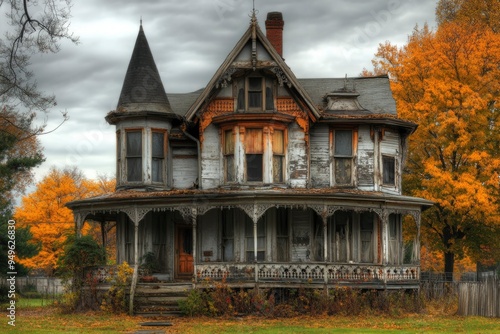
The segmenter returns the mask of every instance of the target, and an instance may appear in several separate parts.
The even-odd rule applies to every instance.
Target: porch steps
[[[177,317],[183,315],[178,305],[179,301],[186,299],[191,289],[193,289],[193,284],[189,283],[138,283],[134,300],[135,309],[134,313],[137,315],[147,317],[154,317],[158,316],[165,317]]]

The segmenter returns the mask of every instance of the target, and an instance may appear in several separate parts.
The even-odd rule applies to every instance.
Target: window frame
[[[264,75],[250,75],[243,78],[239,81],[235,82],[235,111],[242,112],[260,112],[273,111],[276,109],[275,104],[275,84],[273,79]],[[252,92],[256,92],[260,93],[260,106],[251,106],[251,100],[250,96]],[[256,90],[252,89],[250,80],[260,79],[260,90]]]
[[[125,157],[126,183],[140,183],[144,181],[143,170],[143,162],[144,148],[143,150],[144,142],[144,132],[142,128],[132,128],[128,129],[125,129]],[[129,154],[129,139],[128,135],[131,133],[140,133],[140,142],[139,147],[140,153],[135,155]],[[139,179],[135,180],[131,180],[129,172],[129,162],[132,159],[139,159]]]
[[[167,147],[167,131],[163,129],[151,129],[151,182],[153,183],[164,184],[166,181],[166,169]],[[162,157],[155,156],[154,142],[154,138],[155,134],[162,134],[163,138],[163,143],[162,141],[163,148]],[[161,175],[161,180],[159,181],[155,180],[154,164],[155,159],[157,160],[161,160],[160,167],[160,171],[159,175]]]
[[[265,151],[265,135],[264,128],[260,127],[245,127],[245,132],[244,139],[245,143],[244,148],[244,179],[246,183],[264,183],[264,173],[265,169],[264,167],[265,159],[264,161]],[[259,157],[260,155],[260,176],[261,176],[260,180],[254,179],[250,179],[249,174],[249,162],[251,162],[248,156],[252,156]],[[260,150],[249,150],[248,147],[249,133],[254,131],[260,131],[261,142],[260,145]],[[258,168],[258,164],[256,164],[256,168]]]
[[[276,184],[280,184],[285,183],[286,179],[286,163],[287,141],[287,133],[286,128],[272,128],[272,135],[271,139],[272,149],[271,175],[272,183]],[[282,132],[282,152],[276,152],[275,147],[275,136],[277,131]],[[281,180],[275,180],[277,175],[275,169],[275,159],[277,156],[281,161],[281,171],[280,176]]]
[[[353,127],[335,127],[330,129],[330,155],[331,159],[330,170],[330,184],[335,187],[351,187],[355,186],[356,182],[356,167],[355,165],[357,153],[358,139],[358,129]],[[336,154],[336,139],[335,141],[337,131],[351,131],[351,155]],[[338,182],[337,167],[337,161],[341,160],[346,160],[350,161],[350,181],[343,183]]]
[[[397,161],[396,157],[392,155],[383,154],[381,155],[382,173],[382,178],[381,176],[382,181],[382,185],[388,187],[396,187],[397,185],[396,176],[397,172],[396,161]],[[389,159],[393,160],[392,161],[392,183],[390,182],[386,182],[386,166],[385,161]]]

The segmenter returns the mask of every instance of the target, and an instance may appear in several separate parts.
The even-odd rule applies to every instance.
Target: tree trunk
[[[445,280],[448,281],[453,281],[454,262],[454,258],[455,254],[452,252],[444,252],[444,262]]]

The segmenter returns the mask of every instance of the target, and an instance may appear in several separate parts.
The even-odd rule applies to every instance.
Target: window
[[[121,149],[122,145],[121,140],[121,133],[122,132],[118,131],[116,133],[116,144],[117,142],[116,148],[117,152],[116,153],[117,160],[116,178],[118,181],[121,180],[121,172],[122,154]]]
[[[395,158],[390,156],[382,156],[383,181],[384,186],[385,185],[390,185],[394,186],[395,184]]]
[[[284,181],[285,151],[284,149],[285,145],[284,142],[284,130],[274,130],[273,135],[273,182],[276,183],[283,183]]]
[[[142,181],[142,131],[127,131],[126,136],[126,149],[127,171],[127,181],[131,182],[135,182]]]
[[[246,177],[247,182],[263,182],[263,133],[262,129],[246,129],[245,136]]]
[[[257,76],[251,76],[253,77],[248,77],[237,82],[236,91],[237,96],[236,109],[239,111],[254,111],[274,110],[274,95],[273,91],[274,79]]]
[[[262,78],[258,77],[252,77],[248,78],[248,108],[251,109],[262,109],[262,102],[263,97],[262,86]]]
[[[392,213],[389,217],[388,226],[389,248],[389,264],[400,264],[401,254],[400,249],[400,216]]]
[[[152,182],[164,182],[164,175],[163,170],[164,172],[165,148],[165,137],[164,132],[152,132]]]
[[[277,262],[289,262],[289,243],[288,222],[286,213],[286,209],[276,209],[276,226],[277,248]]]
[[[222,261],[234,261],[234,222],[232,212],[228,211],[223,214],[222,221]]]
[[[353,180],[352,172],[353,168],[353,156],[354,158],[353,149],[353,130],[339,130],[337,129],[333,131],[334,134],[333,139],[334,169],[334,185],[351,185]]]
[[[373,242],[373,235],[374,217],[373,213],[368,213],[364,212],[366,213],[361,213],[360,218],[360,230],[361,252],[361,263],[372,263],[374,259]]]
[[[334,214],[333,223],[333,257],[334,261],[341,262],[346,262],[350,260],[351,246],[352,220],[352,216],[350,212],[339,211]]]
[[[247,262],[254,262],[254,244],[253,223],[250,219],[246,219],[245,228],[246,250],[246,258]],[[257,225],[257,261],[265,261],[265,242],[266,244],[265,223],[261,220]]]
[[[231,182],[235,181],[235,177],[234,154],[234,136],[232,130],[225,130],[224,133],[224,152],[223,150],[224,158],[224,162],[225,176],[226,182]]]

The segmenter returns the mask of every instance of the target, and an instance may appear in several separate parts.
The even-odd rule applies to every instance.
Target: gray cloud
[[[251,2],[242,0],[134,1],[130,0],[110,1],[87,0],[75,2],[73,9],[72,29],[80,36],[81,44],[77,46],[62,42],[61,53],[45,55],[33,59],[33,66],[40,89],[56,95],[58,102],[48,121],[48,128],[56,126],[61,118],[58,111],[68,111],[70,118],[60,129],[41,138],[47,160],[36,172],[39,181],[52,165],[61,166],[70,164],[79,166],[88,177],[94,177],[99,173],[115,174],[115,129],[104,122],[104,115],[116,107],[122,84],[138,31],[140,17],[167,93],[189,92],[204,87],[248,26],[250,21]],[[287,63],[298,77],[338,77],[358,75],[364,67],[369,67],[379,44],[387,40],[402,46],[416,24],[422,26],[426,21],[433,27],[435,0],[389,0],[385,1],[359,0],[339,0],[335,1],[315,0],[256,1],[259,25],[264,30],[267,11],[282,11],[284,18],[284,56]]]

